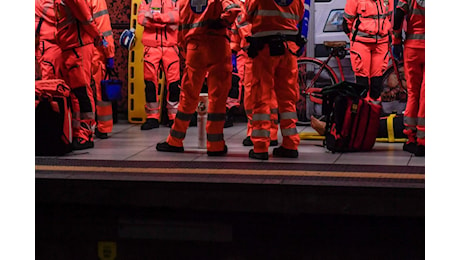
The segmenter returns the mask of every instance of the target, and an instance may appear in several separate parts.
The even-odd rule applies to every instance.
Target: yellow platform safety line
[[[145,87],[143,69],[143,55],[144,47],[141,41],[144,29],[143,27],[137,23],[138,10],[140,5],[141,0],[132,0],[131,5],[131,11],[130,28],[135,28],[135,38],[136,36],[134,47],[129,51],[128,64],[128,121],[131,123],[142,123],[146,121],[145,104]],[[162,94],[165,80],[164,74],[162,70],[159,70],[159,82],[156,83]],[[162,99],[161,95],[160,106],[160,115],[161,117]]]
[[[115,242],[107,241],[99,241],[98,244],[98,256],[99,260],[115,260],[117,255],[116,247],[116,243]]]

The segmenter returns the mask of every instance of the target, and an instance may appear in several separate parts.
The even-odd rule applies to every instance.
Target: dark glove
[[[217,30],[222,29],[227,27],[227,26],[224,20],[220,19],[217,19],[213,21],[207,26],[211,29]]]
[[[106,68],[109,69],[113,70],[114,68],[114,59],[112,58],[108,58],[106,64]]]
[[[399,61],[403,59],[403,48],[402,44],[396,44],[392,46],[392,49],[393,55],[395,58],[395,59]]]
[[[236,53],[232,52],[232,65],[233,69],[232,72],[234,73],[238,73],[237,64]]]

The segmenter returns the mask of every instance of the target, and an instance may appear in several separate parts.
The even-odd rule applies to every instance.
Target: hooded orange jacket
[[[425,48],[425,6],[424,1],[414,0],[399,0],[397,8],[403,11],[404,15],[406,16],[407,22],[406,39],[404,43],[405,47],[420,48]],[[393,32],[393,44],[401,44],[402,40],[402,31],[403,27],[401,24],[397,25],[394,25],[399,28]]]

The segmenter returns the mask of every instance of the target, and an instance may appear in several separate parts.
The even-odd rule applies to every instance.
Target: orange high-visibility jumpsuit
[[[425,145],[425,8],[424,1],[410,0],[399,0],[397,8],[405,15],[407,23],[406,38],[404,42],[404,66],[405,76],[407,83],[408,98],[404,115],[404,123],[406,128],[404,132],[408,137],[408,142],[415,142],[419,145]],[[393,44],[401,44],[402,26],[395,23],[394,27]],[[395,22],[398,20],[402,22],[404,20],[395,18]]]
[[[200,92],[207,72],[209,72],[207,80],[209,104],[206,128],[207,136],[207,152],[214,152],[224,151],[225,143],[223,133],[223,129],[226,113],[226,100],[231,84],[231,52],[226,27],[232,24],[242,8],[232,0],[219,0],[199,1],[179,0],[180,11],[179,45],[185,52],[185,67],[182,80],[179,106],[178,111],[169,135],[166,141],[170,146],[183,147],[183,143],[189,123],[198,105]]]
[[[378,100],[383,89],[383,80],[382,76],[388,64],[389,57],[388,48],[389,34],[392,26],[391,21],[393,12],[394,4],[393,0],[347,0],[344,11],[344,20],[346,23],[344,30],[349,33],[350,41],[350,56],[352,67],[356,77],[356,82],[368,87],[369,91],[369,97],[374,100]]]
[[[62,65],[61,48],[57,45],[55,37],[56,29],[56,20],[54,12],[54,0],[35,0],[35,23],[36,37],[38,37],[35,52],[36,59],[40,66],[41,79],[55,79],[62,78],[61,69]]]
[[[287,38],[298,35],[297,25],[302,21],[304,13],[304,5],[303,0],[276,1],[266,1],[248,0],[246,3],[247,7],[248,22],[252,25],[251,31],[252,37],[263,46],[252,60],[252,68],[251,93],[250,98],[254,105],[253,116],[253,129],[251,137],[255,153],[267,153],[269,148],[271,119],[271,107],[273,100],[277,101],[279,109],[279,119],[281,131],[283,138],[281,146],[286,149],[297,150],[300,139],[296,127],[297,118],[296,113],[296,102],[299,97],[297,82],[298,72],[296,52],[299,48],[294,41],[290,40],[281,43],[277,35],[280,34]],[[266,42],[269,40],[275,40],[277,44],[285,47],[284,53],[271,52],[272,47]]]
[[[113,35],[109,13],[107,7],[106,0],[91,0],[91,8],[93,12],[93,18],[97,25],[99,30],[102,34],[107,42],[107,47],[100,46],[95,48],[92,63],[92,75],[95,83],[97,125],[98,131],[102,133],[108,133],[112,132],[113,122],[112,102],[102,100],[101,87],[101,80],[104,80],[107,72],[106,68],[107,58],[113,58],[115,53],[115,48]]]
[[[58,45],[62,48],[63,68],[64,79],[71,89],[73,120],[72,124],[74,141],[81,143],[86,142],[92,142],[95,128],[95,105],[93,96],[93,92],[90,85],[91,79],[91,66],[94,49],[94,44],[100,44],[103,38],[97,27],[95,22],[92,17],[92,14],[88,0],[63,0],[59,1],[55,1],[55,10],[57,31],[56,38]]]
[[[250,36],[251,30],[251,26],[246,20],[247,18],[245,9],[242,9],[231,29],[231,41],[230,45],[232,50],[237,53],[237,63],[238,75],[240,76],[242,84],[244,84],[244,108],[248,120],[247,125],[247,135],[249,138],[252,134],[252,117],[254,105],[251,98],[251,71],[250,69],[252,66],[246,52],[248,47],[245,37]],[[270,106],[271,113],[270,140],[277,140],[278,130],[278,109],[276,99],[271,99],[272,103]],[[241,1],[240,5],[245,5]],[[229,102],[227,98],[227,107]]]
[[[177,39],[179,16],[179,8],[176,0],[142,0],[139,9],[138,20],[138,24],[144,26],[144,30],[142,38],[142,42],[144,46],[144,70],[145,92],[146,103],[145,108],[147,118],[153,118],[159,120],[160,116],[160,99],[160,88],[157,89],[158,83],[158,72],[161,61],[167,84],[166,106],[169,120],[174,120],[176,114],[179,101],[180,89],[180,66],[179,51],[177,45]]]

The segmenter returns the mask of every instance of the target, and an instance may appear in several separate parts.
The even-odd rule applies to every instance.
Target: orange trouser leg
[[[55,79],[62,78],[62,52],[60,48],[57,44],[52,43],[48,41],[40,41],[38,48],[36,51],[36,57],[38,62],[40,66],[41,74],[41,78],[45,80],[48,79]]]
[[[280,60],[281,56],[271,57],[269,54],[268,46],[266,45],[253,60],[252,69],[251,93],[250,98],[253,103],[253,113],[252,124],[253,128],[251,136],[251,139],[254,145],[254,152],[259,153],[268,152],[270,137],[271,117],[270,108],[270,104],[272,104],[272,99],[276,99],[276,96],[273,96],[274,78],[275,72]]]
[[[79,137],[85,140],[93,140],[93,135],[95,128],[95,104],[92,89],[90,85],[91,79],[91,68],[94,45],[86,45],[84,46],[75,48],[68,50],[62,52],[64,79],[71,89],[71,94],[73,117],[73,137]]]
[[[174,120],[176,115],[179,103],[180,91],[180,66],[178,53],[178,49],[175,45],[174,47],[162,47],[163,52],[162,61],[165,72],[165,74],[167,85],[166,107],[167,111],[169,120]]]
[[[228,41],[224,38],[219,36],[209,36],[189,40],[186,47],[186,65],[183,78],[178,111],[169,135],[167,141],[170,145],[177,146],[182,146],[190,120],[194,113],[198,104],[199,96],[207,71],[209,71],[208,80],[208,95],[209,101],[207,125],[206,124],[207,138],[207,151],[222,151],[225,144],[223,137],[223,127],[225,120],[225,101],[230,87],[231,79],[231,53]]]
[[[285,148],[293,150],[297,150],[298,146],[300,142],[300,138],[296,126],[297,118],[296,107],[296,103],[299,98],[298,84],[297,80],[298,74],[297,57],[288,52],[281,58],[281,59],[274,76],[274,89],[276,94],[279,111],[279,117],[281,133],[283,138],[282,145]],[[290,49],[296,49],[295,43],[289,41]]]
[[[252,134],[252,121],[253,107],[254,107],[253,103],[253,99],[251,96],[251,92],[252,70],[252,59],[248,58],[246,64],[245,62],[244,81],[244,101],[243,99],[245,111],[248,120],[247,121],[247,136],[251,136]]]
[[[403,132],[409,137],[409,141],[415,141],[415,137],[417,137],[417,143],[424,145],[425,143],[425,50],[422,49],[406,47],[404,51],[404,67],[406,80],[407,84],[408,98],[404,115],[404,123],[406,128]]]
[[[92,74],[94,81],[95,86],[96,104],[96,111],[97,127],[100,132],[105,133],[111,133],[113,126],[113,121],[112,102],[108,101],[103,101],[102,98],[101,80],[104,80],[107,72],[106,69],[105,59],[106,61],[105,55],[95,48],[95,51],[92,64]]]
[[[160,119],[159,108],[159,102],[158,97],[160,93],[160,89],[158,86],[158,74],[160,61],[162,58],[162,52],[161,47],[154,47],[144,46],[144,71],[145,93],[146,103],[145,107],[146,117],[151,118]]]

